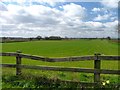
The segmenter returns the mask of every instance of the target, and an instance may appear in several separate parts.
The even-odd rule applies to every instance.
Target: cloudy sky
[[[43,37],[48,36],[57,36],[66,37],[64,36],[71,37],[106,37],[108,36],[116,38],[118,37],[118,32],[117,28],[118,24],[118,0],[99,0],[99,2],[94,2],[94,0],[90,2],[86,0],[80,2],[76,0],[77,1],[70,0],[72,1],[66,0],[60,0],[56,2],[52,0],[1,0],[0,3],[0,28],[1,36],[14,37],[12,36],[19,37],[35,37],[39,35]]]

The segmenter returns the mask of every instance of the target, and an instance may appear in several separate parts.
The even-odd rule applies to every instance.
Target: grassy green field
[[[17,52],[15,51],[20,50],[24,53],[27,54],[43,56],[50,57],[63,57],[76,56],[93,55],[94,55],[94,53],[98,52],[105,55],[118,55],[118,44],[114,42],[105,40],[63,40],[61,41],[42,41],[24,42],[7,43],[3,43],[2,46],[2,52]],[[93,68],[93,63],[92,61],[88,61],[72,62],[61,62],[53,63],[37,61],[32,61],[28,59],[23,59],[23,64],[38,65],[48,65],[57,66],[74,67],[78,67]],[[108,61],[102,61],[105,63],[102,63],[102,68],[104,68],[117,69],[118,67],[117,61],[109,61],[109,64]],[[3,63],[15,63],[15,58],[13,57],[3,57],[2,60]]]
[[[22,52],[22,53],[34,55],[49,57],[61,57],[78,56],[93,55],[97,52],[98,52],[104,55],[118,55],[118,47],[120,44],[113,42],[109,40],[62,40],[58,41],[38,41],[24,42],[6,43],[2,43],[2,52],[16,52],[17,50],[21,50]],[[93,74],[76,73],[64,72],[45,71],[29,70],[23,70],[24,73],[32,73],[35,75],[45,75],[51,78],[59,78],[64,80],[68,79],[72,80],[89,81],[93,81]],[[71,67],[89,68],[93,68],[94,66],[94,62],[92,61],[84,61],[66,62],[54,62],[54,63],[38,61],[33,61],[29,59],[22,59],[22,64],[33,65],[39,65],[54,66]],[[118,61],[110,61],[106,60],[108,61],[102,61],[101,64],[102,69],[110,69],[117,70],[118,68]],[[2,57],[2,63],[14,63],[15,65],[15,57]],[[15,69],[3,68],[3,74],[15,74]],[[85,76],[85,78],[87,74],[89,79],[89,80],[86,79],[81,77]],[[103,80],[106,78],[100,78]],[[110,76],[109,74],[107,78]],[[114,77],[115,75],[111,76]]]
[[[7,43],[3,43],[2,46],[2,51],[5,52],[17,52],[15,51],[20,50],[24,53],[36,55],[52,57],[58,57],[71,56],[88,55],[92,55],[96,52],[100,52],[101,54],[110,55],[117,55],[118,53],[118,44],[114,42],[112,42],[105,40],[64,40],[60,41],[39,41],[23,42]]]

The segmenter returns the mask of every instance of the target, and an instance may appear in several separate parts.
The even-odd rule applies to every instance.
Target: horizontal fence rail
[[[120,72],[119,70],[107,70],[103,69],[99,70],[95,69],[90,69],[76,68],[77,67],[71,68],[60,67],[52,66],[38,66],[24,65],[20,65],[20,68],[32,69],[45,70],[59,71],[63,71],[74,72],[80,72],[91,73],[95,73],[108,74],[118,74],[119,76]],[[3,67],[8,67],[14,68],[18,67],[14,64],[1,64],[0,66]]]
[[[94,56],[77,56],[69,57],[65,57],[61,58],[63,57],[59,58],[51,58],[40,56],[30,55],[26,54],[22,54],[20,53],[19,55],[20,57],[34,60],[39,60],[49,62],[60,62],[71,61],[75,61],[88,60],[95,60],[96,57]],[[120,56],[99,56],[99,59],[102,60],[120,60]],[[0,53],[0,56],[16,56],[19,54],[15,53],[9,52],[11,53]]]
[[[31,55],[20,53],[22,52],[18,51],[16,53],[14,52],[0,53],[0,56],[11,56],[16,57],[16,64],[0,64],[0,67],[5,67],[16,68],[16,75],[21,75],[22,73],[22,68],[29,69],[44,70],[60,71],[76,72],[92,73],[94,74],[94,84],[96,83],[100,83],[100,74],[113,74],[120,75],[120,70],[111,70],[101,69],[101,60],[115,60],[120,61],[120,56],[110,56],[102,55],[98,53],[93,56],[75,56],[69,57],[55,58],[51,58],[40,56]],[[21,64],[22,58],[26,58],[28,59],[41,61],[50,62],[58,62],[73,61],[77,61],[90,60],[94,60],[94,69],[89,69],[74,67],[64,67],[48,66],[37,66],[27,65],[23,65]]]

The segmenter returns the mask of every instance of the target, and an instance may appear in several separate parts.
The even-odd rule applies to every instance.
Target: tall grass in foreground
[[[78,73],[63,72],[55,71],[57,72],[51,71],[45,71],[37,70],[39,71],[34,70],[24,69],[22,70],[23,74],[20,76],[15,76],[15,69],[12,69],[12,73],[10,69],[11,68],[3,68],[2,82],[3,82],[2,84],[3,88],[57,88],[55,89],[60,88],[74,88],[72,89],[84,87],[85,88],[94,88],[91,86],[86,86],[82,85],[84,86],[77,84],[72,84],[59,82],[62,80],[69,80],[83,82],[93,82],[93,76],[92,74]],[[110,86],[109,88],[112,88],[118,86],[113,84],[119,83],[118,82],[118,76],[116,75],[101,75],[101,85],[100,87],[104,88]],[[108,86],[102,85],[103,82],[107,82],[105,81],[109,81],[109,84],[105,84]]]

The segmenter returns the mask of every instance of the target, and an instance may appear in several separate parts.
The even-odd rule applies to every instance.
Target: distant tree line
[[[43,38],[42,36],[38,36],[35,38],[30,38],[30,40],[35,40],[33,39],[42,40],[62,40],[63,38],[59,36],[55,36],[45,37]]]
[[[114,39],[109,36],[104,38],[105,37],[101,38],[96,38],[98,37],[92,38],[75,38],[63,37],[65,38],[58,36],[52,36],[46,37],[38,36],[36,37],[25,38],[21,37],[1,37],[0,39],[3,39],[0,41],[5,42],[14,42],[18,41],[16,42],[26,41],[30,41],[43,40],[68,40],[81,39],[85,39],[90,40],[99,39],[104,40],[105,39],[109,40]],[[119,37],[118,40],[120,40]]]

